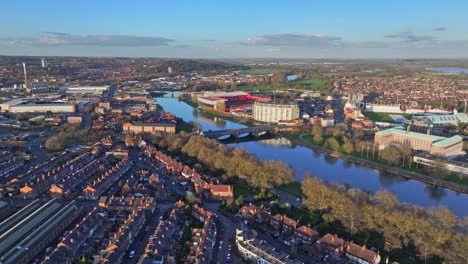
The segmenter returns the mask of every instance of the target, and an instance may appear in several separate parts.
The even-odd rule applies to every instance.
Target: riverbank
[[[289,136],[285,136],[295,144],[303,146],[312,150],[320,152],[335,158],[341,159],[362,165],[371,168],[379,170],[398,175],[403,177],[412,179],[420,181],[434,186],[449,189],[458,192],[468,194],[468,186],[462,185],[431,176],[424,175],[419,173],[406,170],[394,167],[349,155],[340,152],[327,149],[317,145],[312,144],[303,139],[303,133],[298,138]]]

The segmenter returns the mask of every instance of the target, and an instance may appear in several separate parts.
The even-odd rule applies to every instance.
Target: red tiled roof
[[[337,248],[344,245],[345,243],[346,242],[342,239],[334,235],[328,234],[326,234],[326,235],[321,238],[320,238],[318,242],[321,243],[327,244],[332,246],[335,248]]]
[[[312,227],[304,226],[299,226],[301,227],[297,228],[297,231],[302,233],[310,237],[313,237],[318,235],[318,232],[311,228]]]
[[[283,217],[283,223],[286,225],[293,227],[295,229],[297,227],[298,223],[296,220],[290,218],[285,215]]]
[[[216,193],[232,192],[232,186],[230,185],[211,185],[210,188],[211,188],[211,192]]]
[[[354,256],[360,259],[362,259],[370,263],[374,263],[377,261],[378,255],[377,253],[366,248],[365,245],[361,246],[358,245],[352,242],[349,242],[346,248],[346,253]]]

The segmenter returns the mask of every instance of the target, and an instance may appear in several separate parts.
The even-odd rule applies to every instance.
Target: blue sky
[[[0,29],[0,55],[31,55],[50,56],[54,55],[95,56],[178,57],[203,58],[250,58],[254,57],[293,58],[468,58],[468,0],[437,1],[425,0],[378,0],[278,1],[271,0],[229,1],[193,0],[175,1],[113,1],[109,0],[95,1],[77,0],[73,1],[47,0],[36,1],[6,0],[1,4]]]

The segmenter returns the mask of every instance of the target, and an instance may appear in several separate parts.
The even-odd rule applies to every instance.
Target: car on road
[[[323,261],[327,261],[330,257],[330,255],[326,254],[328,255],[325,255],[322,259]]]
[[[135,254],[135,252],[136,251],[132,250],[129,255],[129,258],[133,258]]]

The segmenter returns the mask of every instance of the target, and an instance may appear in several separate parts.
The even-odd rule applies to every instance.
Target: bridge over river
[[[236,129],[214,130],[210,130],[201,132],[201,134],[207,137],[211,138],[215,138],[217,139],[223,136],[231,136],[229,137],[239,138],[242,134],[247,134],[255,136],[262,135],[266,133],[275,133],[277,132],[277,128],[270,126],[260,126],[256,127],[249,127]]]

